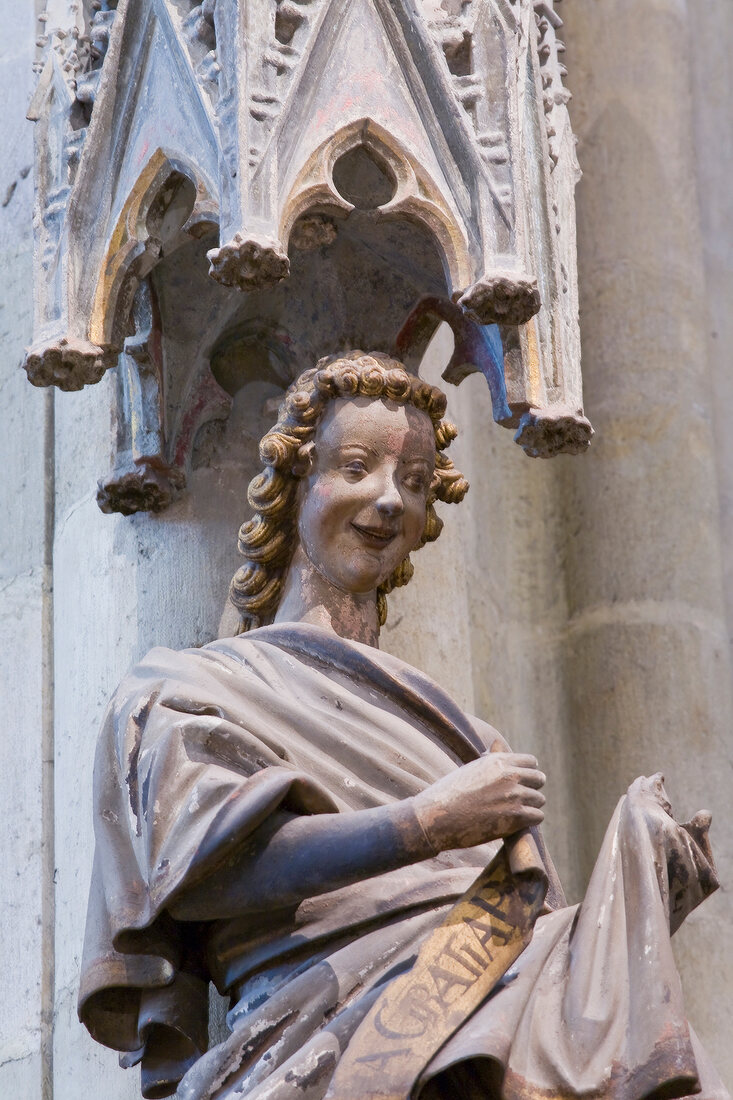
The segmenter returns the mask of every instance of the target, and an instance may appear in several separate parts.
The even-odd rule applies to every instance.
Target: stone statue
[[[445,396],[384,355],[355,353],[322,362],[295,381],[259,451],[265,469],[251,482],[248,499],[256,515],[239,532],[246,563],[232,581],[231,599],[242,615],[240,635],[180,653],[157,648],[123,681],[107,713],[94,771],[96,848],[80,997],[80,1017],[96,1039],[124,1053],[124,1064],[142,1063],[142,1095],[197,1100],[366,1100],[371,1097],[478,1098],[596,1097],[623,1100],[699,1095],[714,1100],[727,1095],[686,1021],[669,935],[717,885],[707,838],[708,814],[677,825],[658,777],[637,780],[618,804],[583,903],[568,907],[541,838],[544,776],[533,757],[512,752],[494,728],[466,714],[428,677],[377,648],[388,593],[413,575],[409,554],[441,533],[434,501],[459,502],[469,486],[444,453],[457,431],[444,419]],[[229,1036],[208,1049],[208,982],[229,998]],[[425,962],[441,934],[442,963]],[[401,1010],[384,998],[401,988]]]

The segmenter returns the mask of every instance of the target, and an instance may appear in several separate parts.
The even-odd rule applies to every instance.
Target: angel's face
[[[357,398],[329,401],[319,424],[312,449],[309,471],[305,474],[297,530],[303,550],[315,569],[339,590],[363,595],[376,589],[420,542],[425,527],[427,500],[435,465],[435,438],[430,416],[411,405],[398,405],[388,399]]]

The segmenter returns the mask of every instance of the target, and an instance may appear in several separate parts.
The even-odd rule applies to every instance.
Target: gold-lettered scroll
[[[424,943],[411,970],[391,981],[355,1032],[337,1067],[325,1100],[405,1100],[428,1062],[492,991],[529,942],[547,892],[548,878],[531,832],[525,831],[505,842],[494,859]]]

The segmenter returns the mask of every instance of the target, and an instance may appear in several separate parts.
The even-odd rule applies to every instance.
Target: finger
[[[522,811],[517,811],[501,819],[498,831],[498,835],[505,837],[513,834],[524,828],[540,825],[544,819],[544,814],[542,809],[529,807]]]
[[[544,806],[546,801],[545,797],[539,790],[531,789],[525,787],[520,789],[518,796],[523,807],[529,807],[540,808]]]
[[[534,788],[540,788],[545,785],[546,777],[544,773],[538,769],[534,768],[519,768],[516,772],[516,780],[524,786]]]
[[[510,812],[517,813],[521,813],[527,808],[542,808],[545,804],[546,800],[544,795],[538,790],[520,786],[513,789],[508,797],[508,801],[510,808]]]
[[[540,825],[544,819],[544,814],[541,809],[529,807],[519,815],[517,815],[517,819],[520,823],[517,828],[527,827],[535,825]]]
[[[538,760],[531,754],[505,753],[506,761],[517,768],[538,769]]]

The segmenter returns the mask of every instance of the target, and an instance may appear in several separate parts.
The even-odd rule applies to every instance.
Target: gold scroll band
[[[547,890],[547,876],[531,831],[525,830],[505,842],[493,860],[423,944],[410,971],[392,980],[380,995],[352,1037],[336,1069],[325,1100],[406,1100],[418,1076],[437,1052],[492,991],[529,942]]]

